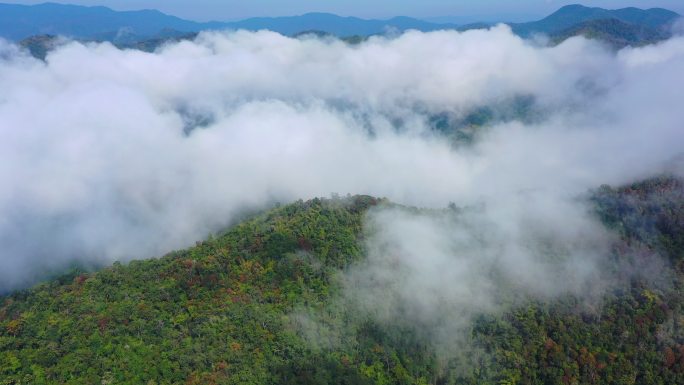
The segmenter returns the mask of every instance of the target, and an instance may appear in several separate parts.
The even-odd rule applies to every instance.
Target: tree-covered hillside
[[[583,23],[600,20],[616,20],[645,29],[661,32],[669,28],[673,22],[681,16],[676,13],[662,8],[640,9],[632,7],[612,10],[595,7],[587,7],[577,4],[565,6],[543,19],[536,21],[511,25],[515,32],[523,36],[529,36],[535,33],[542,33],[553,35]]]
[[[170,253],[162,258],[115,265],[98,272],[73,274],[0,299],[0,384],[532,384],[684,384],[683,292],[684,228],[683,184],[674,178],[660,178],[621,188],[602,187],[591,195],[598,215],[620,238],[613,250],[615,266],[636,266],[656,259],[656,252],[668,257],[662,282],[654,283],[637,275],[610,290],[601,304],[591,308],[570,295],[551,301],[531,301],[502,313],[483,314],[474,319],[464,344],[445,357],[408,327],[380,325],[371,318],[356,315],[343,301],[334,301],[340,294],[339,272],[364,258],[364,217],[370,207],[391,203],[362,195],[344,199],[301,201],[265,212],[187,250]],[[446,215],[459,215],[459,210],[445,209]],[[626,250],[642,250],[637,258]]]
[[[567,29],[551,35],[552,42],[558,43],[575,36],[582,36],[586,38],[598,40],[607,44],[616,49],[621,49],[628,46],[641,46],[656,43],[668,39],[672,34],[668,31],[651,29],[645,26],[627,23],[616,19],[605,19],[601,20],[591,20],[577,24]]]

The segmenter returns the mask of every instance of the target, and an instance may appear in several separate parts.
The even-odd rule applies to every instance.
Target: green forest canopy
[[[684,189],[681,180],[663,177],[619,188],[603,186],[592,193],[591,199],[601,220],[621,237],[622,245],[637,246],[667,257],[672,277],[670,283],[656,288],[637,278],[609,293],[599,311],[586,312],[576,298],[569,296],[547,303],[532,300],[503,314],[477,316],[467,334],[468,343],[454,355],[444,358],[408,328],[382,326],[367,318],[353,316],[353,310],[331,306],[340,289],[336,276],[345,268],[363,258],[364,216],[370,207],[392,203],[367,196],[301,201],[265,212],[185,250],[174,252],[161,258],[114,265],[97,272],[76,272],[0,299],[0,384],[502,384],[684,384],[683,296],[684,260]],[[317,314],[345,335],[335,344],[315,344],[301,331],[300,313]],[[614,259],[630,259],[617,244]]]

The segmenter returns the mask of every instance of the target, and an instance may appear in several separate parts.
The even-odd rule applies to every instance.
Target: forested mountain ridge
[[[189,249],[171,253],[162,258],[116,265],[94,273],[76,273],[0,299],[0,384],[246,384],[318,384],[322,383],[359,384],[669,384],[684,383],[684,294],[681,289],[684,276],[684,186],[678,178],[662,177],[618,188],[603,186],[590,194],[597,214],[622,240],[614,249],[615,264],[630,263],[626,248],[640,248],[647,263],[655,251],[669,258],[671,280],[663,285],[654,285],[637,277],[609,292],[599,310],[586,310],[577,298],[566,296],[551,302],[532,301],[502,314],[485,314],[473,320],[467,344],[448,357],[440,356],[419,335],[401,326],[385,327],[368,318],[354,316],[353,310],[331,301],[339,295],[338,272],[364,258],[364,218],[369,208],[394,206],[386,201],[364,196],[330,200],[318,199],[279,207],[240,224]],[[337,325],[345,336],[334,344],[327,344],[321,330],[307,330],[305,314],[319,314],[330,325]],[[460,209],[451,208],[439,215],[460,215]]]
[[[659,31],[654,29],[624,22],[617,19],[599,19],[583,22],[575,25],[565,30],[553,34],[551,37],[554,42],[559,43],[573,36],[583,36],[590,39],[595,39],[604,42],[617,49],[623,48],[627,46],[638,46],[656,43],[666,39],[671,35],[666,31]]]
[[[611,10],[595,7],[587,7],[577,4],[562,7],[557,11],[543,19],[536,21],[524,23],[512,23],[511,25],[514,31],[523,36],[528,36],[535,33],[555,34],[579,24],[591,21],[615,19],[630,24],[657,31],[661,31],[668,28],[671,24],[681,16],[675,12],[660,8],[655,8],[643,10],[634,7]]]
[[[116,11],[103,6],[91,7],[50,3],[32,5],[0,4],[0,36],[12,40],[21,40],[34,35],[62,35],[74,39],[111,41],[115,43],[129,41],[133,39],[137,41],[162,37],[164,30],[175,30],[181,34],[209,30],[269,30],[286,35],[291,35],[308,30],[320,30],[338,36],[382,34],[389,29],[401,31],[412,29],[424,31],[457,28],[451,24],[437,24],[409,17],[394,17],[386,20],[345,17],[327,13],[308,13],[303,15],[280,17],[256,17],[230,22],[197,22],[186,20],[154,10],[126,11]]]
[[[382,20],[346,17],[325,13],[309,13],[297,16],[277,17],[255,17],[237,21],[201,23],[182,19],[153,10],[118,12],[105,7],[88,7],[48,3],[30,6],[0,3],[0,37],[16,41],[35,42],[35,36],[63,36],[71,39],[85,41],[107,41],[124,48],[138,48],[152,50],[171,40],[193,38],[197,32],[212,30],[269,30],[289,36],[294,36],[309,31],[345,38],[355,36],[362,37],[414,30],[426,32],[440,30],[464,30],[487,28],[492,24],[475,22],[467,25],[440,24],[403,16]],[[571,36],[582,35],[601,39],[605,37],[611,44],[615,42],[618,47],[626,45],[640,45],[662,40],[671,36],[671,25],[681,16],[674,12],[658,8],[648,9],[626,8],[614,10],[578,5],[568,5],[541,20],[523,23],[508,23],[516,34],[526,38],[536,34],[545,34],[559,41]]]
[[[115,11],[109,8],[101,6],[90,7],[75,5],[51,3],[46,3],[34,5],[6,4],[0,3],[0,36],[7,39],[20,40],[33,35],[48,34],[65,36],[77,39],[92,39],[116,37],[120,32],[142,36],[153,36],[165,29],[171,29],[190,32],[205,29],[221,29],[221,23],[198,23],[171,16],[155,10],[127,11]]]

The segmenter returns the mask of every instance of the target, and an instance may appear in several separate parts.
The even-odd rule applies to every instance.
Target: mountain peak
[[[581,4],[571,4],[560,7],[556,12],[574,11],[584,9],[591,9],[591,7],[588,7]]]
[[[538,21],[526,23],[512,24],[514,31],[523,36],[527,36],[537,33],[541,33],[551,35],[560,33],[579,24],[594,20],[605,20],[614,19],[626,23],[658,31],[664,30],[671,23],[680,16],[676,13],[671,11],[658,8],[652,8],[646,10],[632,7],[613,10],[595,7],[588,7],[578,4],[572,4],[560,8],[555,12],[548,16]]]

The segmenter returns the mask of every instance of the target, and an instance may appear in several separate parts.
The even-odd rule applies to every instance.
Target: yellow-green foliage
[[[0,299],[0,384],[426,384],[684,384],[684,342],[682,328],[681,270],[674,271],[672,285],[656,290],[637,280],[624,289],[609,293],[600,309],[589,314],[581,310],[576,299],[568,296],[551,303],[530,303],[504,314],[484,315],[474,320],[468,343],[453,349],[453,356],[438,356],[429,343],[404,326],[380,325],[369,319],[350,316],[354,309],[331,307],[331,299],[340,294],[335,277],[343,268],[363,258],[363,218],[368,207],[384,203],[373,198],[361,196],[344,199],[301,201],[266,212],[192,247],[155,259],[114,265],[98,272],[73,274]],[[642,204],[628,198],[633,191],[604,188],[596,193],[597,213],[628,242],[657,242],[676,264],[681,258],[683,207],[657,193],[671,184],[654,182],[634,188],[644,197]],[[302,313],[323,313],[327,324],[345,334],[334,343],[314,345],[293,326],[295,316]],[[636,228],[638,207],[647,207],[645,218],[654,214],[666,231]]]

